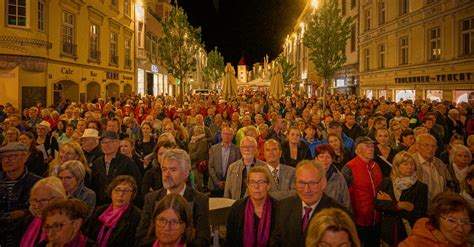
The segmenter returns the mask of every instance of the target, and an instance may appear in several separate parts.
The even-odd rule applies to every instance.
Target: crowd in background
[[[0,105],[0,155],[2,163],[0,174],[0,246],[209,246],[211,242],[209,215],[209,197],[222,197],[236,200],[229,210],[225,236],[221,243],[225,246],[340,246],[425,246],[470,246],[474,239],[471,235],[474,204],[474,101],[458,103],[419,100],[394,102],[389,99],[370,99],[352,96],[332,95],[323,103],[321,98],[294,95],[279,99],[261,95],[246,96],[242,95],[227,99],[214,95],[194,95],[179,102],[172,96],[138,96],[81,103],[64,100],[56,105],[30,107],[20,111],[10,104]]]

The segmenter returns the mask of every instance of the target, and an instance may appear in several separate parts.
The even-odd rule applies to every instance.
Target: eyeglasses
[[[158,217],[155,222],[160,227],[167,227],[165,226],[169,224],[170,228],[174,230],[175,230],[179,229],[180,225],[184,222],[177,220],[167,220],[167,219],[162,217]]]
[[[262,180],[254,181],[256,180],[249,180],[248,184],[250,185],[248,186],[255,187],[259,187],[259,186],[268,184],[268,181]]]
[[[468,220],[462,220],[451,217],[448,217],[440,216],[440,218],[446,221],[447,225],[453,228],[455,228],[458,226],[460,226],[464,228],[471,227],[474,225],[474,223],[473,223]]]
[[[31,199],[28,201],[30,205],[33,205],[38,204],[43,205],[50,202],[51,200],[55,199],[53,196],[52,198],[46,199]]]
[[[253,145],[249,145],[251,146],[239,146],[243,149],[254,149],[257,147]]]
[[[1,160],[5,159],[10,161],[14,161],[15,160],[20,156],[22,155],[20,154],[11,154],[7,155],[0,155],[0,159],[3,159]]]
[[[322,180],[322,178],[320,178],[319,181],[309,181],[311,182],[296,181],[296,188],[302,190],[306,188],[306,186],[309,186],[310,189],[316,189],[321,182]]]
[[[128,194],[132,192],[134,191],[129,189],[125,189],[121,190],[123,189],[119,189],[115,188],[117,189],[113,189],[113,192],[117,194]]]
[[[43,227],[43,231],[45,231],[47,233],[51,232],[49,231],[57,232],[61,231],[63,226],[67,224],[69,224],[75,221],[76,220],[72,220],[62,223],[56,223],[52,225],[44,225]]]

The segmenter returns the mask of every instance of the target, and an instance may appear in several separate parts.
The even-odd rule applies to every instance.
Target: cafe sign
[[[418,76],[400,77],[394,77],[395,83],[420,83],[441,82],[462,82],[471,81],[472,76],[472,72],[467,72],[463,73],[458,73],[442,74],[438,74],[433,76],[427,75]]]

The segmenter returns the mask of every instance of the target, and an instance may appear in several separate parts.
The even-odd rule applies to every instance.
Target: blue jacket
[[[309,142],[305,137],[301,137],[301,141],[307,144],[310,150],[311,156],[313,160],[315,157],[315,147],[318,145],[324,143],[320,140],[315,138],[312,142]]]
[[[345,149],[349,151],[353,154],[354,153],[355,145],[354,140],[353,140],[349,137],[346,134],[342,133],[342,138],[344,150]],[[323,138],[322,143],[328,143],[328,140]]]

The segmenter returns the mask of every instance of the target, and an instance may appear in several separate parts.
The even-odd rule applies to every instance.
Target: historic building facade
[[[459,101],[466,101],[468,97],[474,90],[474,2],[467,0],[422,0],[418,1],[400,0],[378,0],[376,1],[361,1],[360,14],[360,34],[359,38],[360,46],[360,93],[369,97],[385,97],[398,101],[402,99],[419,99]]]
[[[0,19],[0,93],[0,102],[9,102],[18,107],[29,107],[39,102],[46,104],[58,103],[62,100],[69,99],[74,102],[93,100],[99,98],[119,97],[123,95],[130,95],[136,90],[134,68],[134,4],[133,0],[28,0],[24,1],[12,0],[0,5],[0,12],[5,18]]]

